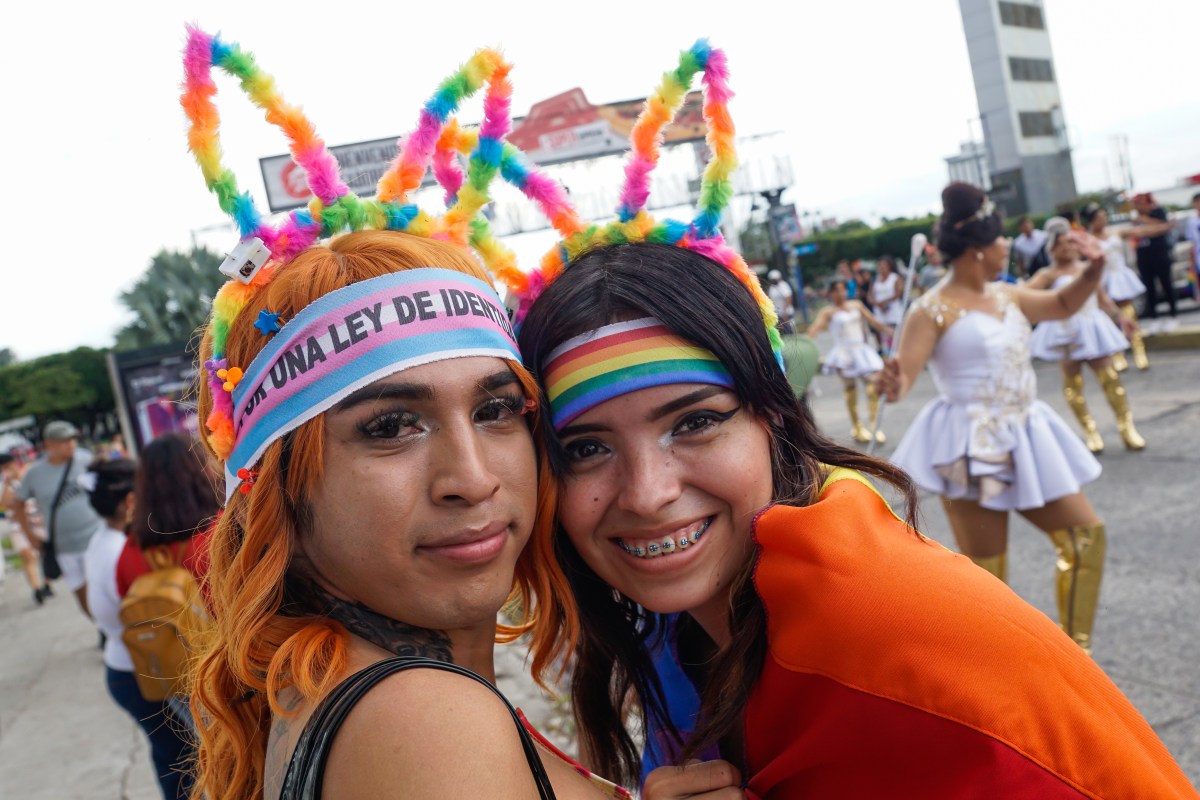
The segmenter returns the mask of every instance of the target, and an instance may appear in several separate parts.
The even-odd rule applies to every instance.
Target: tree
[[[204,248],[195,248],[188,252],[162,250],[153,257],[147,270],[132,288],[121,293],[120,300],[135,316],[135,320],[117,333],[117,350],[188,341],[207,320],[213,297],[226,278],[218,270],[222,258]]]
[[[18,359],[16,353],[10,348],[6,347],[4,348],[0,348],[0,367],[8,366],[17,362]]]
[[[105,351],[81,346],[69,352],[50,355],[24,362],[0,367],[0,419],[32,415],[37,418],[39,427],[50,419],[66,419],[93,433],[107,428],[115,409],[113,394],[107,371]]]

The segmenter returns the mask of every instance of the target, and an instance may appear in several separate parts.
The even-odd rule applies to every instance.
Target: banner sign
[[[645,98],[592,106],[581,89],[576,88],[533,105],[528,116],[516,119],[509,140],[524,151],[531,161],[541,166],[622,153],[629,149],[628,137],[645,102]],[[338,162],[343,179],[354,193],[363,198],[373,196],[376,184],[397,154],[397,138],[389,138],[332,147],[330,151]],[[270,210],[277,213],[305,206],[311,197],[303,173],[288,154],[260,158],[260,164]],[[674,123],[665,129],[664,138],[667,145],[703,140],[706,130],[703,114],[703,94],[697,91],[688,94]],[[428,174],[421,187],[431,186],[436,182]]]

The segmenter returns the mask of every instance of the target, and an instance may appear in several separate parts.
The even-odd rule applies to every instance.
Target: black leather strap
[[[534,778],[540,800],[555,800],[555,796],[533,740],[510,703],[492,684],[474,672],[456,665],[422,657],[394,657],[383,660],[354,674],[340,684],[325,698],[309,720],[296,745],[281,787],[280,800],[316,800],[320,798],[326,762],[335,736],[351,710],[363,696],[381,680],[398,672],[415,668],[439,669],[472,679],[491,690],[504,704],[516,725],[528,763]],[[399,797],[404,795],[403,787],[397,787]]]

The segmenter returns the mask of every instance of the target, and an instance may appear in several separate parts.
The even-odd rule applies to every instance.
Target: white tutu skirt
[[[1102,467],[1073,430],[1044,402],[1036,400],[1025,410],[995,416],[986,406],[955,404],[939,397],[927,404],[908,429],[892,457],[893,463],[905,470],[922,489],[952,499],[973,499],[985,508],[1001,511],[1032,509],[1080,491],[1081,485],[1098,478]]]
[[[1104,275],[1103,283],[1105,291],[1114,302],[1122,302],[1136,298],[1146,292],[1146,287],[1136,272],[1127,265],[1122,264],[1115,268],[1109,268]]]
[[[851,346],[836,346],[825,357],[822,367],[822,373],[826,375],[837,375],[844,378],[855,378],[867,376],[883,369],[883,361],[875,350],[865,343]]]
[[[1109,317],[1097,308],[1083,309],[1067,320],[1040,322],[1034,330],[1030,342],[1030,350],[1033,357],[1047,361],[1060,361],[1064,359],[1083,361],[1103,358],[1128,349],[1129,344],[1121,330]]]

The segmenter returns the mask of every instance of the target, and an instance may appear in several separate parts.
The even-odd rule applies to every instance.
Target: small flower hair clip
[[[982,205],[974,214],[966,218],[955,223],[953,227],[954,230],[959,230],[969,224],[989,218],[995,211],[995,205],[990,199],[985,197]]]
[[[224,381],[222,387],[225,392],[231,393],[243,377],[243,370],[238,367],[230,367],[217,370],[216,376]]]
[[[249,494],[258,476],[258,471],[242,467],[238,470],[236,474],[238,478],[241,482],[238,488],[241,494],[245,495]]]
[[[264,309],[259,312],[256,320],[252,325],[264,336],[268,336],[274,332],[278,332],[281,328],[279,321],[280,314]]]

